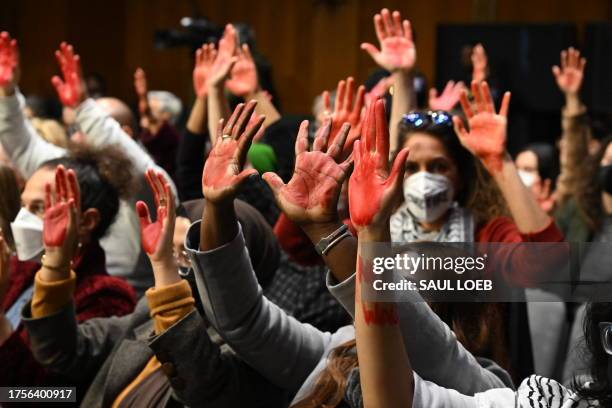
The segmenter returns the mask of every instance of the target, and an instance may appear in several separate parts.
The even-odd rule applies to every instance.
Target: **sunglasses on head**
[[[440,126],[446,126],[451,127],[453,126],[452,117],[448,112],[442,111],[428,111],[426,112],[413,112],[403,115],[402,120],[402,124],[413,129],[419,129],[433,125]]]
[[[600,322],[599,325],[602,346],[607,355],[612,355],[612,322]]]

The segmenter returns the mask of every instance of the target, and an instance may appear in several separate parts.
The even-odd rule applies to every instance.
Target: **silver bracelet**
[[[353,235],[348,228],[344,223],[343,225],[333,232],[328,236],[323,238],[319,241],[315,247],[315,249],[319,255],[325,255],[338,243],[342,240],[347,237],[351,237]]]

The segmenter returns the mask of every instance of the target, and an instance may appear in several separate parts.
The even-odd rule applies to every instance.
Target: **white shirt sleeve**
[[[61,157],[66,156],[66,150],[50,143],[40,137],[29,121],[24,115],[22,111],[22,107],[19,100],[18,91],[14,95],[6,97],[0,97],[0,143],[6,153],[19,171],[25,178],[29,178],[44,162]]]

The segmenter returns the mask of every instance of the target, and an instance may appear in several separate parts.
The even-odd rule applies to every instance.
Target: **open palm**
[[[580,51],[570,47],[569,49],[561,52],[560,67],[555,65],[552,69],[555,79],[560,90],[565,93],[577,93],[581,87],[583,79],[586,62],[586,58],[580,58]]]
[[[258,172],[254,169],[244,169],[247,152],[254,137],[261,127],[265,118],[261,116],[251,127],[246,128],[257,104],[254,100],[246,104],[239,104],[235,109],[226,126],[221,122],[218,129],[218,135],[214,146],[205,163],[202,180],[203,195],[208,201],[217,202],[233,199],[240,184],[248,177]]]
[[[476,157],[480,159],[488,170],[492,172],[500,170],[506,150],[506,139],[507,115],[510,99],[510,92],[505,92],[499,113],[496,113],[487,82],[472,81],[472,91],[475,101],[474,107],[469,104],[466,92],[462,93],[460,100],[463,109],[468,120],[469,131],[466,130],[461,119],[457,115],[453,117],[456,131],[462,145]]]
[[[378,65],[390,71],[405,70],[409,70],[416,64],[416,49],[413,40],[411,26],[408,20],[401,21],[401,17],[399,11],[394,11],[392,16],[388,9],[383,9],[380,14],[376,14],[374,18],[374,23],[380,46],[380,50],[370,43],[362,43],[361,48],[368,52]]]
[[[294,173],[289,183],[284,184],[278,175],[274,173],[265,173],[263,177],[273,190],[279,206],[288,217],[297,224],[330,222],[338,219],[337,204],[342,185],[347,176],[350,165],[350,158],[339,164],[337,162],[349,130],[349,125],[343,126],[333,143],[327,147],[327,141],[330,135],[331,125],[329,121],[319,129],[314,144],[312,152],[307,150],[308,121],[302,121],[296,142],[296,161]]]

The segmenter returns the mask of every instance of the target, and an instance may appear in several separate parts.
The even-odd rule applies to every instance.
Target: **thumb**
[[[431,88],[429,91],[429,100],[435,99],[437,96],[437,92],[436,88]]]
[[[138,201],[136,204],[136,210],[140,221],[141,229],[142,230],[148,226],[151,222],[149,210],[147,204],[142,201]]]
[[[555,77],[556,78],[557,78],[561,75],[561,71],[559,67],[560,66],[554,65],[552,68],[552,72]]]
[[[232,180],[232,184],[239,185],[243,183],[248,177],[259,174],[257,170],[255,169],[246,169],[242,171],[237,175],[233,176]]]
[[[59,93],[64,84],[64,83],[60,77],[56,75],[51,78],[51,82],[52,84],[55,88],[58,93]]]
[[[280,192],[280,191],[285,185],[281,178],[275,173],[273,172],[265,172],[262,177],[264,180],[269,186],[273,192],[276,197]]]
[[[380,52],[373,44],[367,43],[362,43],[360,48],[364,50],[374,59],[376,59],[376,57]]]

